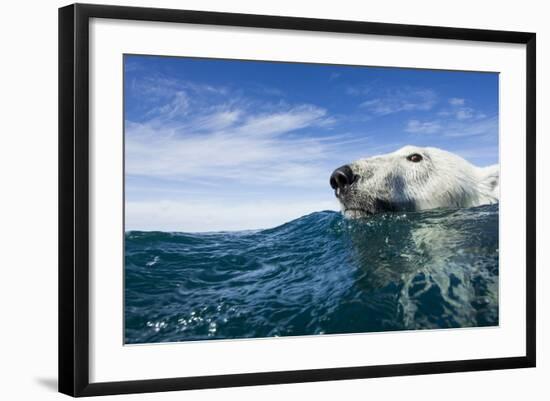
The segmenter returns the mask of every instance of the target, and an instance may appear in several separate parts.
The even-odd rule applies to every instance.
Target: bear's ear
[[[481,175],[480,185],[482,192],[493,197],[497,199],[499,198],[499,192],[500,174],[499,165],[494,165],[496,166],[487,167],[482,170]]]

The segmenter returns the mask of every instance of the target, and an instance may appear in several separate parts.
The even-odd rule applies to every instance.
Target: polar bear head
[[[483,168],[474,166],[464,159],[452,153],[436,148],[426,147],[406,146],[394,152],[358,160],[338,168],[331,174],[330,183],[346,217],[361,217],[379,212],[392,211],[411,211],[438,208],[454,208],[469,207],[498,202],[499,192],[499,170],[498,165]]]

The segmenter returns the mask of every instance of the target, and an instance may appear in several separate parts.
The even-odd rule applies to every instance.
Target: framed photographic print
[[[74,396],[83,396],[529,367],[535,366],[535,33],[531,33],[208,12],[77,4],[59,9],[59,391]]]

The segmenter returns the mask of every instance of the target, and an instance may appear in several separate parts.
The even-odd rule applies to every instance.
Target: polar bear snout
[[[335,191],[337,197],[345,190],[353,184],[357,177],[353,172],[350,166],[344,165],[334,170],[330,178],[330,185]]]

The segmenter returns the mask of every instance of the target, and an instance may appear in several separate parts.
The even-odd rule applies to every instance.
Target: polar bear
[[[392,153],[361,159],[337,168],[330,177],[330,183],[341,206],[344,217],[357,218],[381,212],[392,211],[413,211],[438,208],[462,208],[497,203],[499,199],[499,166],[477,167],[455,154],[438,148],[428,147],[406,146]]]

